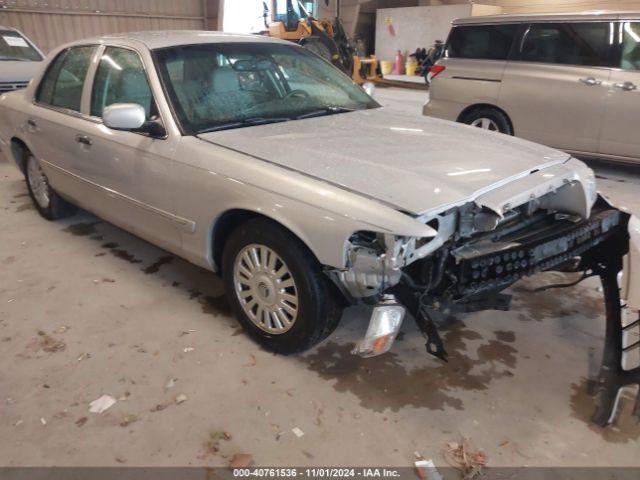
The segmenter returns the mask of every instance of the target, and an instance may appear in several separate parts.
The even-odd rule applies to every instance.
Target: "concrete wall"
[[[471,5],[467,4],[455,5],[412,7],[385,9],[377,10],[376,20],[375,53],[380,60],[393,60],[398,49],[404,54],[412,53],[419,47],[429,48],[436,40],[446,40],[452,19],[471,16]],[[390,32],[388,21],[391,22],[395,35]]]

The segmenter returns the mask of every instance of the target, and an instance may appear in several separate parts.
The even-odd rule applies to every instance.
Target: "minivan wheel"
[[[495,131],[509,135],[513,135],[513,131],[508,118],[504,113],[496,109],[487,107],[488,108],[479,108],[472,111],[463,118],[462,122],[475,127],[491,131]]]
[[[25,177],[29,193],[37,211],[45,218],[49,220],[54,220],[66,217],[75,213],[76,208],[60,197],[50,185],[48,179],[41,166],[39,161],[29,151],[25,155]]]
[[[333,287],[322,271],[321,266],[305,246],[289,232],[270,220],[261,218],[246,222],[233,231],[226,243],[223,254],[223,274],[226,290],[236,316],[252,338],[268,350],[283,354],[291,354],[309,349],[327,337],[337,326],[343,309]]]

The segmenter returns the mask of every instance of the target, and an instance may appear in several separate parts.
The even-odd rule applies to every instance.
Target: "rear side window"
[[[494,60],[506,60],[508,57],[519,27],[517,24],[501,24],[497,25],[480,25],[458,26],[453,28],[449,37],[447,49],[447,55],[451,58],[481,59]]]
[[[626,70],[640,70],[640,22],[625,22],[622,24],[623,34],[623,43],[622,62],[621,67]]]
[[[80,111],[81,106],[82,94],[85,79],[95,47],[74,47],[60,54],[49,67],[38,91],[37,100],[42,103],[53,106],[76,111]]]
[[[615,33],[615,24],[607,22],[592,22],[590,23],[546,23],[530,25],[521,43],[520,56],[521,61],[599,67],[611,67],[618,66],[615,54],[613,50],[613,41]]]

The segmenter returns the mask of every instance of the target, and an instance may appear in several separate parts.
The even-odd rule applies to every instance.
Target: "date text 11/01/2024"
[[[399,469],[368,467],[366,468],[255,468],[233,469],[233,478],[253,477],[272,478],[295,477],[306,478],[397,478],[401,477]]]

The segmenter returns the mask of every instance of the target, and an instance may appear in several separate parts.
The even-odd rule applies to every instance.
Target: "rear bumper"
[[[456,102],[434,99],[430,98],[423,106],[423,115],[436,118],[453,121],[457,121],[458,117],[465,107],[464,105]]]

